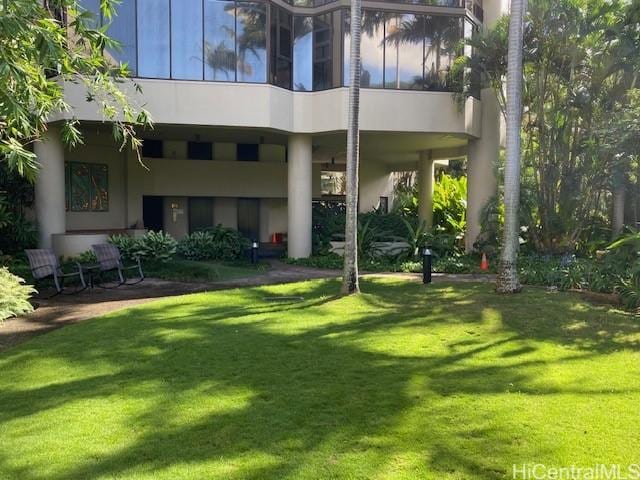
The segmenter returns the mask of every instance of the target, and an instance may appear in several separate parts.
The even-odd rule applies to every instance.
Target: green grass
[[[152,262],[143,262],[143,269],[146,276],[165,280],[185,282],[216,282],[254,276],[265,272],[270,268],[268,263],[262,262],[256,265],[243,261],[230,262],[214,261],[193,261],[175,257],[166,263]],[[11,272],[23,278],[28,282],[33,282],[28,262],[23,259],[7,264]],[[65,265],[66,271],[74,271],[75,265]]]
[[[336,298],[337,281],[321,281],[175,297],[61,329],[0,354],[0,478],[33,479],[446,479],[511,479],[512,464],[539,463],[554,466],[639,463],[640,447],[640,321],[634,317],[583,303],[578,296],[530,288],[517,297],[496,296],[488,284],[435,285],[430,287],[393,280],[367,280],[360,297]],[[272,296],[304,296],[304,301],[275,302]]]
[[[165,263],[149,263],[144,265],[145,275],[151,277],[174,281],[193,282],[202,282],[223,281],[237,278],[253,276],[268,271],[269,265],[265,263],[254,265],[248,262],[193,261],[179,258],[175,258]]]

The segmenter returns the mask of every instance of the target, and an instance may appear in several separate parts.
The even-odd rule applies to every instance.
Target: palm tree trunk
[[[360,54],[361,32],[361,0],[351,0],[351,17],[350,32],[351,36],[350,55],[350,72],[347,145],[346,174],[346,215],[345,238],[344,267],[342,290],[342,294],[353,294],[359,292],[358,270],[357,232],[359,147],[359,114],[361,59]]]
[[[517,259],[519,247],[519,215],[521,136],[522,103],[523,65],[523,35],[524,13],[526,9],[526,0],[511,0],[509,34],[507,81],[507,117],[505,179],[504,194],[505,210],[505,224],[500,266],[496,288],[499,293],[515,293],[521,290],[517,269]]]

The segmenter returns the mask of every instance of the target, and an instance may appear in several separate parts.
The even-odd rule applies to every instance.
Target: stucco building
[[[36,210],[42,247],[53,246],[59,254],[76,254],[112,232],[141,228],[162,229],[179,238],[198,228],[220,224],[236,228],[265,243],[281,232],[287,236],[289,256],[304,257],[311,253],[311,202],[324,198],[321,179],[326,173],[344,170],[346,141],[349,34],[349,0],[123,0],[108,32],[123,45],[113,59],[126,63],[143,92],[141,97],[130,87],[132,98],[150,111],[156,128],[144,133],[143,167],[131,153],[120,151],[94,103],[87,103],[82,85],[68,84],[64,89],[74,110],[52,119],[49,135],[34,148],[42,169],[36,184]],[[498,156],[500,127],[497,103],[490,90],[479,92],[462,107],[455,102],[450,67],[459,52],[459,40],[497,19],[503,10],[502,0],[441,0],[363,1],[361,125],[360,211],[386,207],[392,200],[392,171],[419,170],[421,218],[430,220],[434,161],[466,157],[469,180],[467,244],[472,245],[480,230],[480,211],[496,189],[493,163]],[[61,144],[55,126],[65,115],[80,119],[86,143],[68,152]],[[85,8],[97,12],[99,0],[84,0]]]

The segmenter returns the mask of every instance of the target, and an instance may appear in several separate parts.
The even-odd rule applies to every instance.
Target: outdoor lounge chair
[[[97,258],[98,262],[99,273],[101,274],[114,271],[117,272],[119,282],[114,288],[124,284],[133,285],[141,282],[145,279],[141,263],[138,257],[135,264],[127,266],[124,265],[120,251],[115,245],[106,243],[102,244],[92,245],[92,248]],[[138,279],[133,282],[127,283],[127,277],[126,272],[131,270],[137,270],[138,274]]]
[[[69,273],[64,273],[60,265],[58,258],[51,249],[29,249],[24,251],[28,258],[33,278],[36,283],[51,277],[55,286],[56,292],[53,296],[63,293],[65,289],[64,281],[69,278],[78,277],[80,282],[81,287],[69,293],[72,294],[77,293],[86,289],[87,285],[84,279],[83,272],[83,267],[75,261],[76,271]]]

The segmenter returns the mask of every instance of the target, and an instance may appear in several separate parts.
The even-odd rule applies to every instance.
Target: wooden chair
[[[75,294],[86,289],[87,285],[84,279],[83,268],[78,262],[74,262],[77,270],[70,273],[64,273],[60,265],[58,258],[51,249],[29,249],[25,251],[29,261],[32,275],[36,283],[49,278],[53,280],[56,292],[53,296],[63,293],[65,289],[64,281],[69,278],[78,277],[80,282],[81,288],[76,289],[68,294]]]
[[[128,266],[124,265],[120,251],[115,245],[106,243],[104,244],[91,245],[98,261],[98,265],[100,274],[111,272],[117,272],[119,282],[114,288],[125,284],[132,285],[142,282],[145,278],[140,259],[136,257],[136,263]],[[132,270],[137,270],[138,274],[138,280],[127,284],[127,277],[126,272]]]

